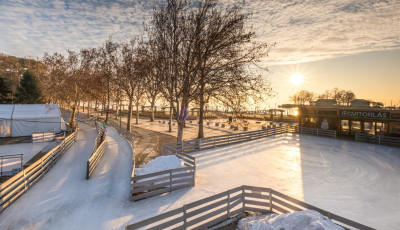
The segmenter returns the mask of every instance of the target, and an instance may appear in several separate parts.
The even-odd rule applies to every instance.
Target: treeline
[[[21,103],[41,103],[41,95],[39,83],[38,79],[34,76],[34,72],[39,68],[43,68],[43,64],[36,60],[16,57],[3,54],[0,53],[0,104]]]
[[[44,55],[43,62],[47,67],[38,73],[43,94],[47,101],[67,104],[73,110],[69,124],[73,124],[74,114],[80,102],[87,102],[89,108],[92,103],[101,103],[109,110],[111,103],[115,102],[119,104],[124,100],[128,101],[128,131],[130,128],[132,111],[135,107],[139,116],[139,105],[149,101],[152,113],[157,100],[165,101],[170,110],[170,120],[175,119],[178,125],[178,141],[182,140],[184,123],[188,113],[188,106],[200,108],[200,119],[198,137],[203,137],[203,119],[206,105],[212,103],[221,105],[234,113],[243,109],[246,103],[264,101],[273,94],[269,81],[264,77],[256,74],[255,67],[259,66],[261,59],[267,56],[269,49],[267,44],[257,42],[255,33],[248,24],[251,15],[243,14],[238,6],[224,8],[215,0],[204,0],[192,2],[183,0],[168,0],[154,8],[151,20],[143,35],[126,42],[115,42],[110,38],[98,48],[82,49],[78,52],[70,51],[65,55],[58,53]]]
[[[348,106],[352,100],[356,99],[356,95],[350,90],[344,90],[336,87],[330,90],[327,90],[323,93],[319,95],[311,91],[303,90],[301,90],[297,92],[293,95],[289,97],[290,101],[298,105],[307,105],[305,104],[311,105],[318,99],[332,99],[336,100],[337,104],[342,105],[346,105]]]

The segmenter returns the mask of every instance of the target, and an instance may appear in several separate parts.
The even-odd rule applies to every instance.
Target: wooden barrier
[[[356,133],[355,138],[356,141],[360,141],[378,144],[394,146],[400,146],[400,138],[384,136],[374,135],[365,134],[361,133]]]
[[[274,135],[295,132],[295,126],[283,126],[281,127],[276,127],[276,128],[260,130],[242,133],[237,133],[225,135],[217,136],[210,137],[179,142],[169,143],[162,145],[162,151],[163,155],[175,154],[180,153],[187,153],[223,146],[229,145],[262,138]]]
[[[32,133],[32,142],[40,142],[53,141],[55,137],[55,132],[53,131],[49,131],[47,132],[36,132]]]
[[[131,182],[130,197],[131,201],[135,201],[147,198],[180,189],[187,187],[195,186],[195,166],[189,166],[187,167],[162,171],[144,175],[139,176],[135,176],[131,178]]]
[[[125,229],[137,229],[141,228],[146,229],[205,229],[215,225],[236,216],[244,214],[245,212],[276,213],[278,214],[308,209],[317,211],[345,229],[355,229],[372,230],[373,228],[361,224],[306,203],[283,194],[275,190],[268,188],[249,186],[244,185],[185,205],[181,208],[175,209],[139,222],[126,226]]]
[[[46,154],[34,163],[0,185],[0,213],[9,206],[17,199],[34,184],[46,174],[50,169],[57,161],[75,141],[77,130],[63,140],[62,143],[57,146],[51,150]]]
[[[95,143],[94,148],[92,154],[89,158],[87,162],[86,179],[89,179],[92,174],[94,170],[98,164],[104,153],[106,148],[106,134],[104,129],[99,129],[98,135],[95,140]]]
[[[305,134],[310,135],[323,136],[336,138],[337,137],[336,130],[330,130],[320,129],[305,127],[294,126],[295,128],[295,133]]]

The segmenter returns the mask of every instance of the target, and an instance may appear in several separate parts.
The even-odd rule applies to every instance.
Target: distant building
[[[352,136],[356,133],[363,133],[375,135],[390,136],[400,137],[400,109],[389,109],[375,106],[378,104],[368,100],[358,99],[351,101],[351,106],[345,106],[337,105],[335,100],[329,99],[321,99],[317,101],[315,106],[299,106],[299,125],[305,127],[328,129],[337,131],[338,136]]]

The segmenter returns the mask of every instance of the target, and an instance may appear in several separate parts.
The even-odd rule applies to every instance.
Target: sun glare
[[[292,84],[295,85],[300,85],[303,81],[303,76],[297,73],[293,75],[292,74],[290,81],[291,79]]]

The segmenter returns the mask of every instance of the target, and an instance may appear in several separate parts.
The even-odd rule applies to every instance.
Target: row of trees
[[[297,92],[293,95],[289,97],[290,101],[298,105],[304,105],[306,104],[311,105],[318,99],[332,99],[336,100],[337,104],[342,105],[346,105],[348,106],[352,100],[356,99],[355,93],[351,92],[353,91],[340,89],[336,87],[330,90],[327,90],[323,93],[319,95],[313,92],[305,90],[301,90]]]
[[[33,74],[29,71],[25,71],[16,90],[15,94],[12,93],[11,85],[9,81],[4,77],[0,76],[0,104],[7,104],[14,103],[29,104],[42,103],[42,95],[37,80]]]
[[[87,104],[100,102],[108,112],[111,102],[125,100],[129,101],[127,130],[130,130],[132,107],[136,105],[138,119],[139,102],[148,101],[152,111],[159,97],[169,104],[170,120],[175,119],[178,125],[178,141],[182,141],[184,123],[188,113],[188,106],[199,106],[200,116],[198,138],[204,137],[203,122],[205,106],[211,102],[219,104],[234,111],[238,110],[248,102],[263,101],[272,96],[273,92],[269,82],[265,77],[256,74],[252,71],[268,53],[268,44],[255,42],[256,35],[247,24],[251,15],[244,15],[236,5],[223,10],[216,0],[204,0],[193,2],[182,0],[168,0],[154,8],[151,22],[141,37],[132,39],[128,42],[115,42],[110,38],[98,48],[83,49],[78,52],[68,51],[67,56],[57,53],[44,55],[43,61],[47,67],[39,74],[46,98],[50,101],[63,102],[69,105],[72,110],[70,124],[72,124],[74,115],[80,101],[87,101]]]

